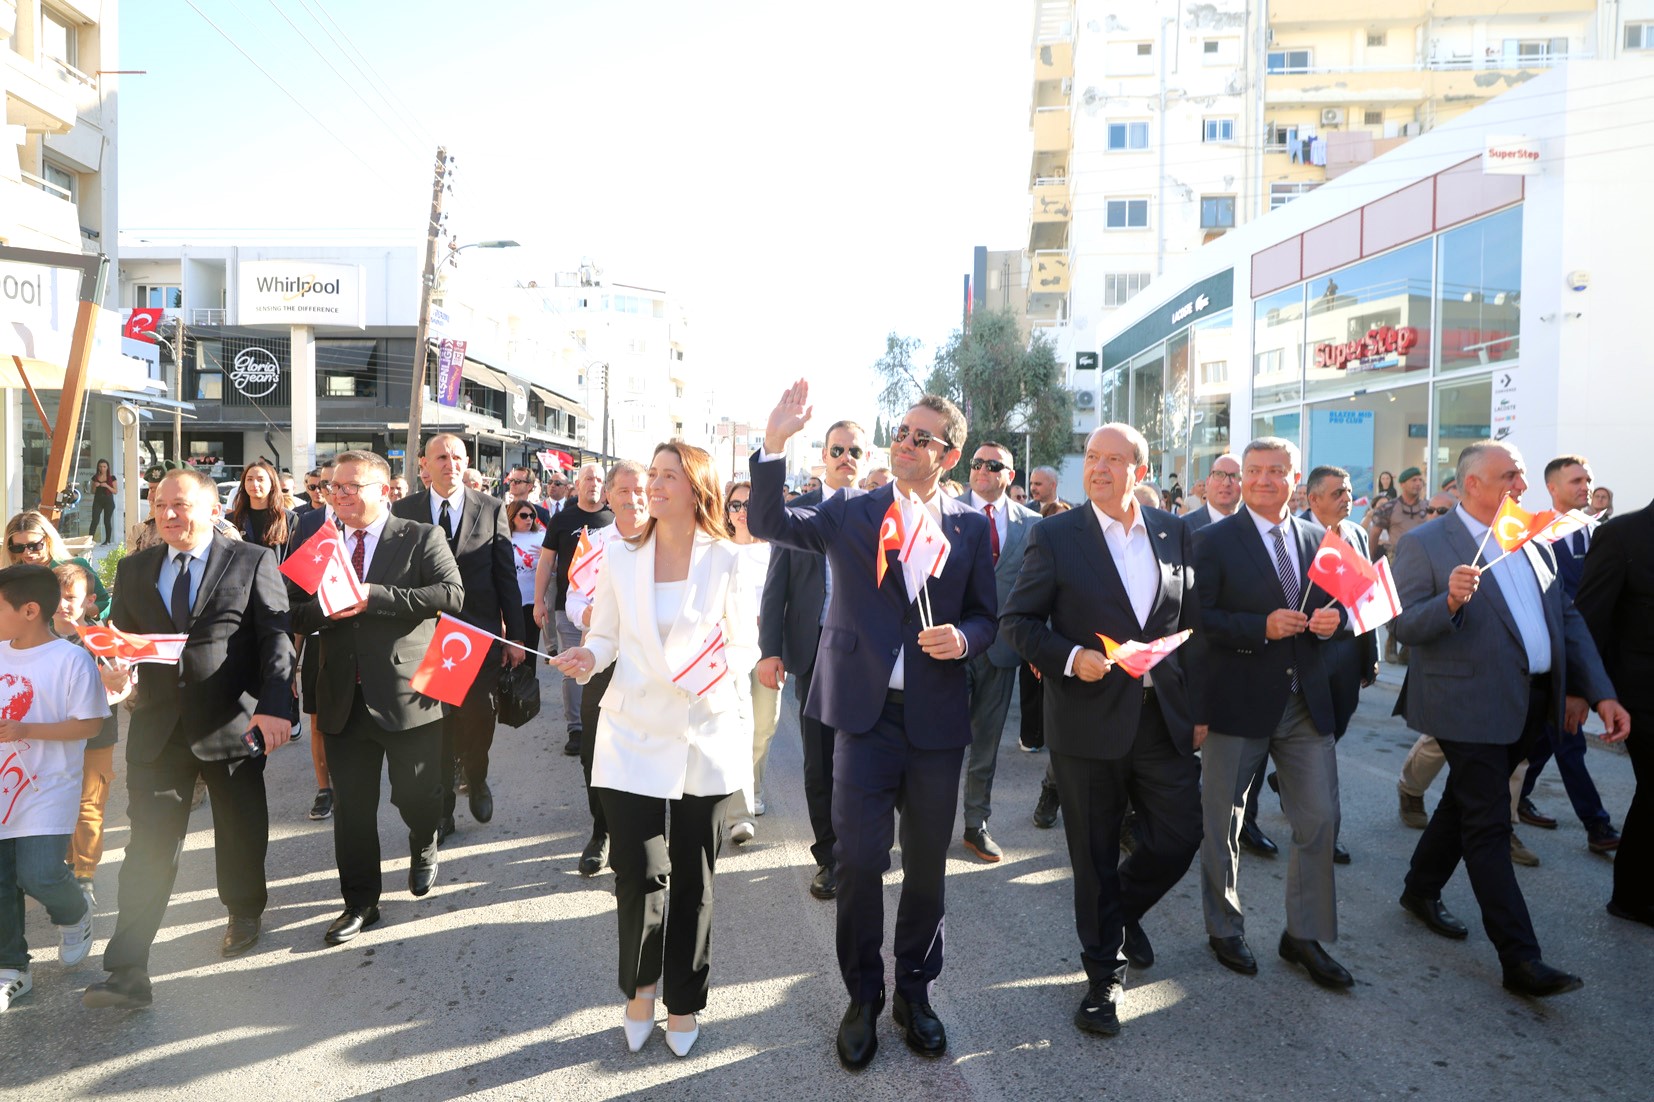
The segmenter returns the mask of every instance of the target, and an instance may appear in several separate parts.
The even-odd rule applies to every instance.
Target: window
[[[1288,148],[1299,141],[1298,136],[1298,126],[1289,124],[1275,123],[1269,125],[1267,135],[1267,149],[1274,151],[1280,151]]]
[[[1432,242],[1424,240],[1365,259],[1307,282],[1306,393],[1316,395],[1372,384],[1430,368]]]
[[[371,398],[377,394],[378,373],[376,360],[377,342],[373,340],[351,339],[317,339],[315,354],[319,396],[345,398]]]
[[[1512,39],[1503,39],[1503,58],[1505,63],[1517,65],[1536,63],[1547,63],[1553,60],[1565,59],[1568,52],[1568,39],[1564,38],[1526,40]]]
[[[1148,199],[1119,199],[1106,201],[1106,229],[1142,229],[1148,227]]]
[[[77,25],[67,18],[47,8],[42,8],[42,17],[40,25],[40,56],[53,59],[78,68]]]
[[[1383,31],[1372,31],[1370,30],[1366,32],[1366,45],[1369,47],[1384,47],[1387,43],[1387,33]]]
[[[1208,143],[1217,142],[1232,142],[1234,138],[1234,120],[1230,118],[1209,118],[1204,120],[1203,127],[1203,141]]]
[[[1625,28],[1625,35],[1624,48],[1628,50],[1654,50],[1654,23],[1628,23]]]
[[[1276,183],[1271,185],[1270,204],[1270,209],[1274,211],[1292,200],[1313,190],[1319,186],[1319,182],[1299,182],[1297,183]]]
[[[1382,110],[1365,110],[1363,113],[1363,125],[1370,126],[1382,126],[1384,122],[1384,114]]]
[[[1137,56],[1144,57],[1152,56],[1152,43],[1148,42],[1141,42],[1136,44],[1135,51]]]
[[[73,202],[78,202],[78,175],[50,161],[43,161],[43,177],[50,188],[43,187],[42,190],[47,190],[54,194],[61,192],[61,197]]]
[[[1220,360],[1200,363],[1199,381],[1204,386],[1208,386],[1227,383],[1228,379],[1228,368],[1227,361]]]
[[[1219,51],[1219,42],[1216,40],[1209,39],[1203,41],[1203,55],[1216,55]]]
[[[174,285],[140,285],[135,287],[134,307],[146,307],[173,310],[182,309],[181,288]]]
[[[1123,305],[1149,285],[1152,274],[1146,272],[1128,272],[1124,273],[1105,273],[1104,307],[1114,307]]]
[[[1222,229],[1233,228],[1235,224],[1235,198],[1231,196],[1202,196],[1201,201],[1201,228],[1206,229]]]
[[[1122,122],[1108,124],[1106,147],[1108,151],[1123,151],[1144,150],[1148,148],[1148,122]]]
[[[1519,359],[1522,237],[1522,207],[1515,207],[1452,229],[1440,236],[1437,287],[1441,371],[1470,369]]]
[[[1271,74],[1306,72],[1310,70],[1312,62],[1312,51],[1308,49],[1269,50],[1266,60],[1267,72]]]

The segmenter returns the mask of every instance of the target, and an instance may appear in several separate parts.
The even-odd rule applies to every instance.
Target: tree
[[[1033,465],[1057,464],[1072,448],[1072,399],[1053,349],[1042,333],[1025,342],[1012,311],[976,313],[968,330],[956,330],[937,355],[921,386],[913,358],[921,343],[892,333],[887,339],[886,354],[874,366],[883,384],[879,402],[888,413],[901,414],[922,393],[938,393],[956,402],[965,413],[971,434],[953,476],[963,479],[976,442],[993,438],[1011,447],[1020,468],[1024,458],[1024,444]]]

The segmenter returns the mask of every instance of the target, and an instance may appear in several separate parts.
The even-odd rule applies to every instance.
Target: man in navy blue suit
[[[930,1004],[931,985],[943,968],[944,864],[955,820],[963,754],[971,739],[965,659],[991,647],[997,632],[997,599],[986,517],[938,491],[940,477],[958,462],[966,435],[965,417],[952,402],[923,395],[894,429],[890,454],[895,483],[867,493],[849,488],[810,508],[785,505],[785,444],[811,417],[807,384],[801,379],[785,392],[768,421],[763,449],[753,458],[749,524],[753,535],[827,558],[834,585],[804,712],[835,730],[831,819],[837,838],[837,955],[850,1000],[838,1033],[838,1057],[850,1069],[865,1066],[877,1052],[876,1021],[884,1005],[883,874],[890,864],[895,812],[900,809],[903,882],[895,930],[896,989],[893,1016],[916,1053],[939,1057],[946,1049],[946,1033]],[[895,554],[881,548],[881,525],[896,493],[916,495],[951,545],[944,570],[924,585],[925,615],[908,589]]]
[[[1580,727],[1569,733],[1547,724],[1545,736],[1536,740],[1530,753],[1518,808],[1518,817],[1523,823],[1544,829],[1556,829],[1558,820],[1542,812],[1530,798],[1544,765],[1554,754],[1558,771],[1575,812],[1587,832],[1589,850],[1601,854],[1612,854],[1620,844],[1620,837],[1586,767],[1586,740]],[[1583,510],[1590,502],[1592,475],[1587,459],[1577,455],[1562,455],[1548,462],[1543,474],[1555,511]],[[1591,534],[1589,529],[1568,535],[1550,544],[1556,558],[1557,575],[1567,604],[1572,604],[1579,588]]]

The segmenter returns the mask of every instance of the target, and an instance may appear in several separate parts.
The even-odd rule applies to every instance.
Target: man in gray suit
[[[1534,540],[1502,558],[1496,541],[1478,550],[1506,495],[1518,500],[1527,488],[1521,456],[1511,444],[1487,440],[1463,449],[1456,470],[1461,499],[1454,511],[1407,534],[1397,543],[1394,575],[1403,610],[1394,625],[1399,641],[1414,650],[1397,710],[1412,728],[1437,739],[1450,769],[1446,789],[1414,852],[1400,903],[1440,936],[1463,939],[1469,932],[1441,903],[1441,891],[1463,858],[1488,934],[1500,955],[1505,988],[1532,997],[1578,990],[1582,979],[1545,964],[1510,859],[1509,777],[1549,721],[1562,729],[1568,692],[1594,704],[1611,737],[1623,738],[1629,727],[1583,618],[1564,598],[1550,547]]]
[[[999,745],[1021,661],[1001,631],[988,651],[969,658],[967,670],[971,694],[972,741],[965,770],[964,794],[965,826],[963,841],[966,849],[985,862],[998,862],[1003,854],[987,830]],[[971,461],[970,491],[960,500],[988,518],[998,600],[1002,608],[1021,569],[1028,532],[1040,515],[1008,498],[1007,491],[1015,476],[1012,453],[1004,445],[990,440],[978,446]]]

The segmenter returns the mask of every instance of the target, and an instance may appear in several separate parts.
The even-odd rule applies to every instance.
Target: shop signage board
[[[227,375],[230,382],[235,389],[249,399],[266,398],[280,386],[282,375],[281,363],[270,350],[258,346],[249,346],[236,351]]]
[[[1538,139],[1521,135],[1488,135],[1486,141],[1482,166],[1484,174],[1497,175],[1536,175],[1540,173],[1541,157]]]
[[[1101,351],[1101,365],[1104,370],[1110,369],[1166,338],[1178,330],[1230,308],[1233,301],[1233,268],[1207,278],[1187,288],[1184,293],[1148,315],[1105,344]]]
[[[467,341],[444,338],[440,343],[435,400],[440,404],[452,407],[459,406],[461,390],[462,372]]]
[[[1368,497],[1373,493],[1375,438],[1375,413],[1370,410],[1350,409],[1310,410],[1309,457],[1306,467],[1312,468],[1323,465],[1339,466],[1349,471],[1355,498]]]
[[[1330,368],[1352,372],[1390,369],[1399,365],[1401,361],[1419,342],[1419,331],[1413,326],[1394,327],[1385,325],[1370,330],[1360,339],[1340,344],[1321,344],[1314,348],[1314,368]]]
[[[1512,368],[1496,372],[1492,380],[1491,414],[1490,423],[1492,439],[1504,440],[1513,433],[1516,427],[1519,369]]]
[[[238,266],[237,325],[323,326],[365,328],[366,316],[364,271],[362,266],[315,261],[282,259],[278,260],[241,261]]]

